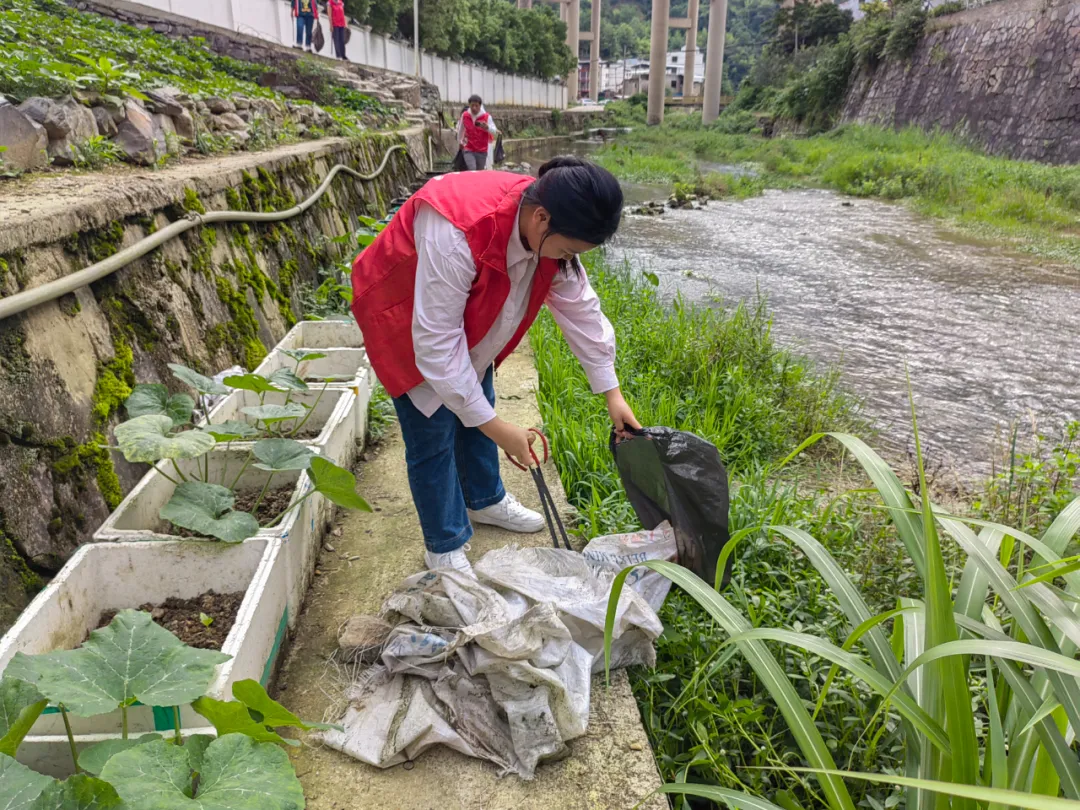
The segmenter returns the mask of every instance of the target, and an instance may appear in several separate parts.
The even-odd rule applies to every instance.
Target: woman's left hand
[[[619,439],[625,439],[630,437],[628,427],[640,430],[641,426],[630,407],[623,397],[619,388],[615,388],[605,393],[608,412],[614,426],[616,434]]]

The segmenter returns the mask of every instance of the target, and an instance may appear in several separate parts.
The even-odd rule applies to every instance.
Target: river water
[[[712,202],[703,210],[670,210],[657,217],[627,215],[613,246],[613,253],[657,274],[667,295],[678,292],[698,302],[735,302],[764,294],[774,315],[774,334],[787,345],[820,362],[840,366],[846,387],[860,397],[881,431],[879,442],[900,453],[911,448],[911,424],[905,368],[910,375],[920,427],[930,458],[967,477],[987,472],[994,438],[1013,421],[1049,428],[1064,418],[1080,419],[1080,271],[1049,265],[997,243],[976,240],[896,204],[847,198],[825,190],[767,191],[763,196],[739,202]],[[627,197],[662,197],[665,190],[631,187]]]

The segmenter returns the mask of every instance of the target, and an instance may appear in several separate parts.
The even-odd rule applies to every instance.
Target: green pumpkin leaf
[[[130,417],[136,417],[146,415],[165,415],[171,418],[174,427],[190,423],[195,404],[191,397],[185,394],[170,395],[163,384],[140,384],[135,386],[125,403],[125,407]]]
[[[231,490],[220,485],[189,481],[177,485],[171,499],[159,512],[160,517],[176,526],[190,530],[204,536],[215,537],[229,543],[239,542],[255,535],[259,529],[258,521],[250,513],[233,510],[235,496]]]
[[[216,381],[180,364],[171,363],[167,365],[175,377],[197,392],[204,395],[223,395],[229,393],[229,389],[224,385]]]
[[[195,430],[185,431],[172,436],[173,423],[171,417],[163,415],[146,415],[136,417],[114,427],[114,434],[120,449],[127,461],[151,463],[164,459],[192,459],[206,454],[216,443],[211,435]]]
[[[2,810],[33,810],[34,803],[46,788],[55,781],[50,777],[40,774],[23,765],[10,756],[0,754],[0,798]]]
[[[198,784],[194,785],[188,752],[163,740],[134,748],[116,755],[107,764],[101,776],[115,787],[121,798],[132,807],[159,810],[297,810],[305,805],[303,791],[286,753],[276,745],[257,742],[242,734],[231,734],[217,738],[208,745],[202,755]]]
[[[258,393],[266,393],[271,392],[286,393],[283,389],[276,387],[270,383],[268,379],[260,375],[254,374],[246,374],[244,375],[238,375],[225,378],[224,383],[231,388],[239,390],[246,390]]]
[[[309,390],[309,386],[295,374],[293,370],[288,368],[282,368],[272,374],[269,379],[270,383],[276,386],[290,391],[305,392]]]
[[[216,737],[208,735],[193,735],[185,740],[184,744],[184,748],[188,755],[189,765],[192,771],[201,773],[203,769],[203,762],[206,750]]]
[[[220,737],[230,734],[241,734],[259,742],[292,744],[296,741],[288,741],[269,728],[265,723],[260,723],[253,719],[245,704],[235,701],[222,701],[203,696],[192,703],[192,708],[212,724]]]
[[[125,805],[113,786],[103,780],[90,775],[78,774],[70,777],[63,782],[55,781],[48,785],[31,807],[31,810],[125,810]]]
[[[310,466],[310,460],[314,454],[310,448],[296,441],[289,439],[265,439],[256,443],[253,449],[254,456],[257,460],[253,466],[259,469],[267,471],[303,470]]]
[[[171,633],[153,622],[149,613],[125,609],[119,613],[107,627],[95,630],[80,648],[32,656],[17,653],[7,667],[10,674],[34,684],[43,696],[82,717],[90,717],[110,712],[138,701],[151,706],[175,706],[189,703],[206,692],[216,667],[230,657],[219,652],[188,647]]]
[[[283,349],[282,353],[297,362],[301,362],[325,358],[328,355],[324,352],[306,349]]]
[[[319,456],[313,456],[310,464],[309,475],[316,491],[335,504],[347,508],[370,512],[372,507],[356,492],[356,479],[352,473]]]
[[[252,679],[245,679],[234,683],[232,687],[233,698],[245,705],[254,720],[270,727],[295,727],[303,730],[320,729],[334,729],[341,730],[341,726],[319,723],[308,723],[301,720],[294,714],[269,696],[265,689],[259,682]]]
[[[307,408],[299,403],[290,403],[283,405],[274,404],[246,407],[242,409],[243,413],[267,425],[275,424],[292,419],[302,418],[307,415]]]
[[[14,757],[19,746],[38,718],[49,703],[31,683],[5,676],[0,681],[0,753]]]
[[[210,435],[219,443],[225,443],[235,441],[242,441],[256,437],[259,431],[246,422],[229,420],[221,423],[200,426],[200,430]]]
[[[162,739],[162,735],[155,733],[148,733],[137,738],[121,739],[109,739],[88,747],[79,752],[78,757],[79,766],[85,771],[94,775],[99,775],[110,758],[122,751],[156,740]]]

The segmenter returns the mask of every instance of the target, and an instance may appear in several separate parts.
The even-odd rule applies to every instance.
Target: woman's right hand
[[[509,454],[514,460],[528,467],[536,466],[536,462],[529,448],[536,439],[536,434],[514,424],[497,417],[479,427],[480,431],[494,442],[500,448]]]

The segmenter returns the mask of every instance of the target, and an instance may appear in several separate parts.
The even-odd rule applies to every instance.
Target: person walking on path
[[[469,100],[469,105],[463,112],[457,126],[457,137],[462,150],[467,169],[471,171],[483,170],[487,164],[489,149],[497,134],[497,130],[491,117],[484,108],[481,97],[473,94]]]
[[[523,506],[505,489],[500,476],[499,448],[524,465],[535,465],[530,446],[536,434],[499,418],[495,411],[494,369],[515,349],[545,302],[587,375],[593,393],[603,395],[617,435],[626,438],[626,427],[641,428],[621,393],[615,371],[615,338],[577,256],[614,236],[620,221],[623,196],[617,180],[604,169],[576,157],[561,157],[543,164],[538,179],[501,171],[453,173],[435,177],[414,194],[352,265],[353,313],[361,329],[372,368],[394,402],[405,443],[408,480],[422,529],[428,568],[473,572],[465,552],[475,523],[491,524],[514,532],[533,533],[546,527],[543,516]]]
[[[338,59],[346,60],[346,45],[347,23],[344,5],[344,0],[328,0],[328,7],[332,31],[332,38],[335,54]]]
[[[318,9],[316,0],[292,0],[292,14],[296,19],[296,39],[294,47],[303,49],[313,54],[312,39],[314,24],[318,17]]]

